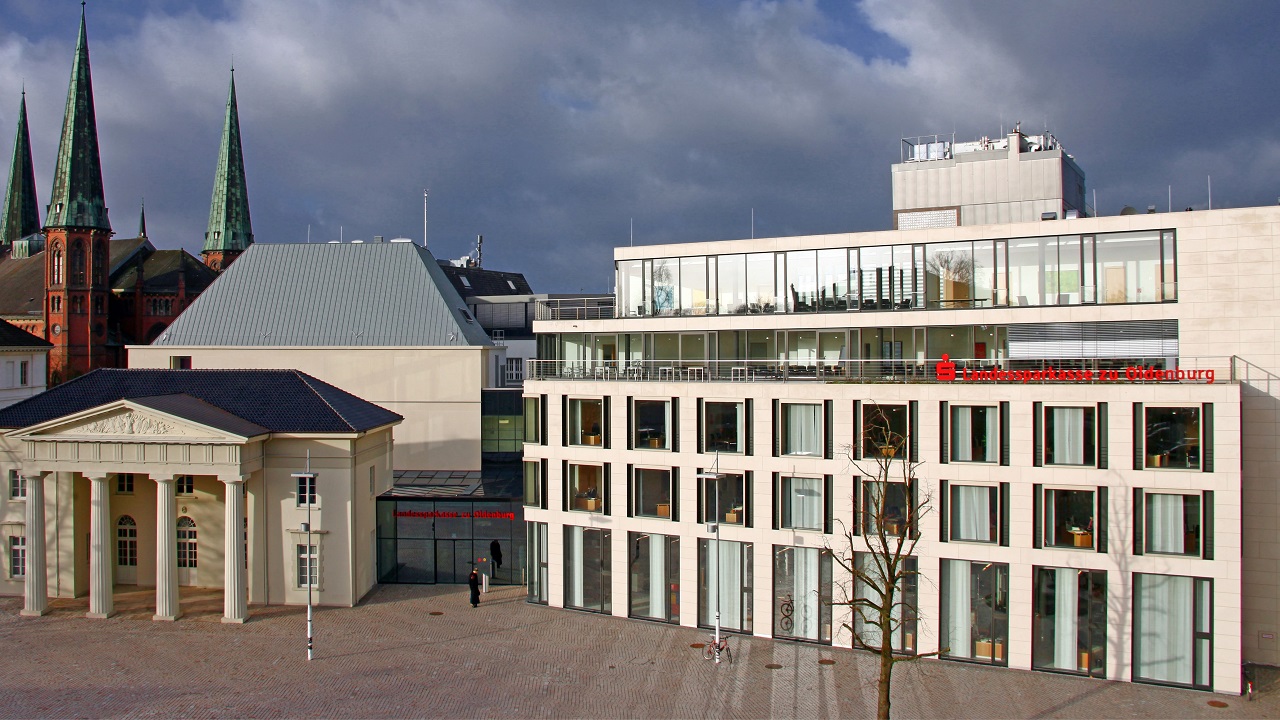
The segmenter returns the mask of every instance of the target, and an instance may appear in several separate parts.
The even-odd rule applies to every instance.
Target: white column
[[[152,620],[171,621],[180,618],[180,609],[177,576],[177,551],[175,477],[157,478],[157,542],[156,565],[156,613]]]
[[[24,584],[24,606],[20,615],[36,617],[46,614],[48,602],[48,584],[46,560],[45,536],[44,480],[47,473],[38,473],[26,477],[27,489],[25,516],[26,550],[26,572]]]
[[[225,488],[225,543],[224,566],[224,623],[242,623],[247,620],[246,551],[244,532],[244,488],[248,475],[221,478]]]
[[[109,617],[113,612],[113,589],[110,533],[111,529],[110,512],[110,497],[107,475],[89,477],[91,488],[90,533],[89,563],[90,567],[89,608],[87,617],[100,619]]]

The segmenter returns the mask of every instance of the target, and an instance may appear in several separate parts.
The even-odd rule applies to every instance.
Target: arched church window
[[[63,267],[64,257],[62,249],[59,244],[55,244],[52,249],[52,284],[61,284],[63,281]]]
[[[70,279],[73,284],[82,285],[85,283],[85,251],[83,243],[77,239],[72,246],[70,256]]]

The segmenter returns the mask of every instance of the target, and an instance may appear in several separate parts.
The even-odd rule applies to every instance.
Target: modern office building
[[[945,659],[1237,693],[1241,661],[1279,663],[1280,499],[1275,488],[1280,357],[1276,248],[1280,208],[1260,208],[971,224],[921,229],[616,248],[617,317],[537,322],[540,355],[526,381],[526,506],[531,601],[700,628],[719,618],[730,631],[847,647],[853,645],[851,610],[830,600],[859,592],[831,554],[864,553],[868,500],[885,498],[887,532],[915,534],[917,579],[902,588],[918,611],[892,637],[898,649],[939,653]],[[890,484],[881,486],[877,458],[893,467]]]

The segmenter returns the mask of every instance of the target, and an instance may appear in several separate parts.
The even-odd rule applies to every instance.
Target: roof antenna
[[[427,249],[427,211],[428,189],[424,187],[423,194],[423,248]]]
[[[751,211],[751,239],[754,239],[754,209],[752,206]]]

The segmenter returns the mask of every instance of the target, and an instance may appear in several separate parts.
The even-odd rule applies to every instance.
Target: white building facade
[[[1280,511],[1276,496],[1277,288],[1272,248],[1280,231],[1280,208],[1240,209],[616,249],[618,318],[538,323],[541,356],[526,381],[526,495],[532,601],[706,628],[718,607],[725,628],[751,634],[851,647],[852,614],[837,602],[852,580],[827,554],[850,552],[843,528],[855,530],[853,552],[863,551],[864,508],[879,488],[869,459],[892,452],[891,465],[913,464],[915,483],[885,488],[891,532],[917,534],[917,580],[906,589],[919,611],[899,628],[894,646],[956,660],[1238,693],[1241,661],[1275,663]],[[884,450],[884,428],[903,440]]]

